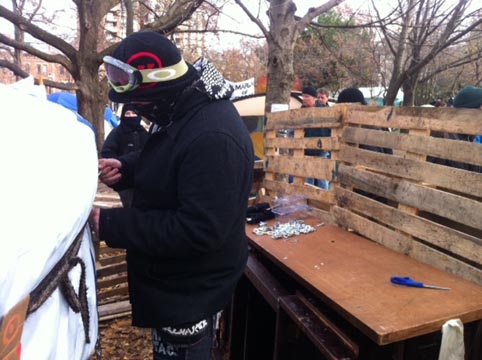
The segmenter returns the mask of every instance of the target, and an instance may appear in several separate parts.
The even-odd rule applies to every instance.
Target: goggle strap
[[[173,65],[167,67],[152,69],[137,70],[142,74],[142,83],[164,82],[174,80],[181,77],[186,74],[188,70],[188,66],[183,58],[181,61]]]

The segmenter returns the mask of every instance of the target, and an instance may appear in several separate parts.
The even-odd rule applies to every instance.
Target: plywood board
[[[310,289],[312,293],[323,301],[378,344],[383,345],[439,331],[447,319],[460,318],[464,323],[482,319],[482,286],[459,278],[388,249],[364,238],[335,226],[323,227],[312,233],[285,240],[274,240],[267,235],[257,236],[252,233],[253,225],[248,225],[246,229],[251,245],[273,260],[280,267]],[[390,283],[390,277],[395,275],[400,276],[410,276],[425,283],[449,287],[450,291],[442,291],[398,286]]]

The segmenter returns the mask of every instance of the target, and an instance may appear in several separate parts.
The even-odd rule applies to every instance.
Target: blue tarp
[[[66,108],[71,110],[76,113],[78,120],[89,125],[91,127],[92,127],[91,123],[77,113],[77,100],[75,95],[67,92],[58,92],[48,95],[47,98],[48,100],[63,106]],[[119,122],[117,117],[109,107],[106,107],[104,113],[104,119],[114,128],[118,126]]]

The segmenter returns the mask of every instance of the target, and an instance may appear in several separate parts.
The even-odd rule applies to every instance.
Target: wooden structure
[[[229,346],[231,359],[324,359],[438,359],[442,323],[457,317],[464,321],[466,354],[469,359],[481,359],[482,325],[482,176],[477,167],[482,167],[482,145],[467,141],[453,140],[458,134],[475,135],[482,133],[482,111],[473,109],[372,107],[339,105],[329,108],[311,108],[269,114],[265,130],[266,168],[259,202],[295,194],[303,196],[312,209],[304,214],[313,225],[328,224],[307,235],[302,235],[291,240],[274,240],[267,236],[258,236],[252,233],[252,225],[247,225],[247,235],[252,248],[247,269],[231,305]],[[392,275],[409,276],[428,283],[450,287],[449,292],[396,286],[389,282]],[[305,138],[305,128],[332,128],[331,137]],[[324,190],[305,183],[306,178],[330,179],[330,190]],[[305,155],[305,149],[322,149],[331,151],[331,159]],[[280,133],[294,135],[281,138]]]
[[[101,321],[104,320],[130,314],[131,307],[128,298],[127,270],[125,250],[115,249],[111,249],[102,241],[95,239],[96,243],[97,290],[99,309],[99,317]],[[105,208],[122,207],[118,193],[99,182],[97,194],[94,202],[94,206]]]

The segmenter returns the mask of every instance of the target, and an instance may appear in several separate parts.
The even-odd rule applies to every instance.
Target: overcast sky
[[[61,11],[58,15],[57,20],[51,23],[49,31],[58,34],[64,34],[71,37],[75,32],[75,28],[76,24],[65,15],[65,10],[74,8],[73,0],[44,0],[43,3],[50,13],[57,11]],[[224,7],[226,15],[220,21],[221,28],[252,34],[261,34],[259,28],[252,22],[249,19],[239,6],[233,3]],[[296,14],[300,16],[304,15],[310,7],[318,6],[326,2],[322,0],[294,0],[298,10]],[[224,35],[221,46],[226,47],[233,47],[239,45],[240,37],[229,35]],[[257,15],[259,0],[244,0],[243,2],[253,13]],[[4,20],[0,19],[0,31],[4,33],[13,33],[13,26]],[[352,8],[356,8],[360,5],[360,0],[347,0],[343,3],[349,4]],[[0,5],[4,6],[10,9],[12,8],[11,0],[0,0]],[[267,9],[263,9],[260,13],[266,20],[265,13]],[[52,24],[58,24],[57,29]],[[386,4],[386,0],[383,1],[377,0]],[[260,2],[267,6],[265,1]],[[391,2],[396,0],[387,0]]]

